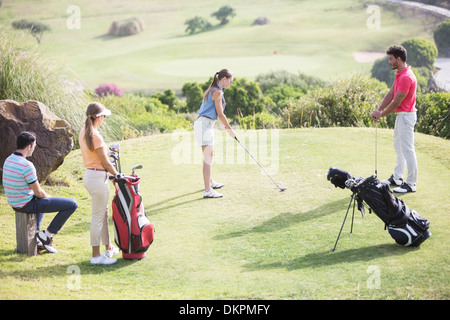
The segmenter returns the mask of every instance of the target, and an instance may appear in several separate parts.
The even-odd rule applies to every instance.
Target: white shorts
[[[215,120],[200,116],[194,123],[194,135],[197,142],[200,146],[213,145],[214,145],[214,128],[216,121],[217,120]]]

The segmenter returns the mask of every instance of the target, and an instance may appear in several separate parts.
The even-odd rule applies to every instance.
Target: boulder
[[[256,19],[253,23],[253,25],[264,25],[269,24],[270,20],[266,17],[260,17]]]
[[[65,157],[69,154],[73,147],[73,129],[67,121],[59,118],[45,105],[40,102],[31,100],[23,103],[19,103],[12,100],[0,100],[0,178],[5,159],[16,149],[16,139],[19,133],[23,131],[27,131],[34,132],[37,137],[35,150],[32,156],[28,159],[32,161],[36,169],[39,181],[45,181],[51,173],[57,169],[63,162]]]
[[[125,19],[127,20],[118,21],[114,21],[111,25],[109,30],[108,35],[115,36],[128,36],[137,34],[143,31],[144,29],[144,24],[140,19],[136,18]]]

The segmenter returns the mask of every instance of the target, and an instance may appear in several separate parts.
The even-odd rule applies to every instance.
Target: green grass
[[[184,83],[195,81],[203,82],[218,70],[225,67],[233,70],[237,76],[253,79],[260,74],[278,70],[287,70],[294,73],[300,72],[320,77],[326,80],[361,72],[369,74],[373,63],[356,63],[351,55],[353,51],[367,50],[384,52],[388,46],[413,37],[420,37],[431,40],[435,20],[413,12],[409,9],[398,10],[384,2],[377,2],[381,9],[381,28],[373,31],[367,27],[368,12],[362,0],[321,1],[267,0],[231,0],[226,3],[235,8],[237,14],[227,26],[215,27],[212,31],[191,35],[186,35],[184,22],[197,15],[209,20],[214,26],[218,23],[209,15],[225,3],[221,1],[196,0],[195,5],[180,0],[136,0],[125,3],[119,0],[109,1],[77,1],[81,14],[81,30],[71,30],[66,27],[67,14],[66,9],[74,2],[69,0],[54,0],[42,2],[27,0],[4,1],[0,13],[0,22],[7,30],[14,19],[24,18],[39,20],[51,26],[52,31],[45,34],[38,50],[75,71],[85,82],[88,88],[94,88],[102,83],[113,82],[127,90],[148,89],[152,90],[168,88],[180,89]],[[112,21],[125,19],[134,16],[141,18],[147,26],[142,34],[130,37],[112,38],[106,35]],[[260,16],[269,17],[270,24],[263,26],[252,26],[253,21]],[[26,34],[23,43],[23,47],[36,47],[34,38]],[[19,37],[23,32],[10,31]]]
[[[382,221],[372,213],[363,219],[357,210],[355,216],[353,233],[349,235],[350,221],[346,223],[335,253],[331,252],[350,199],[350,191],[336,188],[325,178],[330,165],[346,170],[357,176],[368,176],[374,173],[374,153],[375,133],[373,128],[330,128],[294,130],[237,132],[248,146],[254,137],[269,139],[268,157],[259,157],[276,181],[282,181],[288,189],[281,193],[236,143],[224,133],[217,132],[215,179],[225,183],[222,199],[202,199],[202,179],[198,148],[191,133],[150,136],[121,142],[122,169],[128,173],[132,165],[140,163],[145,167],[139,172],[146,213],[156,229],[155,240],[142,261],[132,262],[119,258],[115,265],[102,267],[89,265],[91,249],[89,245],[90,201],[81,179],[83,172],[79,149],[70,153],[63,164],[54,174],[69,183],[70,187],[44,187],[52,196],[68,196],[78,199],[79,208],[55,238],[58,253],[29,257],[15,253],[14,212],[7,206],[4,194],[0,194],[0,224],[3,234],[0,246],[0,298],[5,299],[433,299],[446,299],[450,298],[449,269],[450,204],[447,195],[450,188],[450,150],[448,141],[423,134],[415,134],[419,168],[418,193],[400,196],[408,206],[430,220],[432,236],[418,248],[406,248],[396,244],[385,229]],[[395,161],[395,153],[392,146],[393,130],[378,129],[378,172],[381,179],[387,178],[392,172]],[[380,271],[380,288],[369,288],[372,265]],[[70,271],[74,266],[80,269],[79,288],[71,290],[73,275]],[[47,214],[42,225],[48,224],[53,215]],[[258,155],[257,149],[250,149],[253,154]]]

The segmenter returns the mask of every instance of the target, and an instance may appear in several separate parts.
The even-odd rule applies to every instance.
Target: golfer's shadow
[[[216,236],[213,240],[224,240],[242,236],[253,233],[262,233],[273,232],[287,228],[292,225],[315,219],[331,214],[335,214],[338,210],[337,208],[346,208],[348,204],[348,198],[344,198],[339,200],[332,202],[302,213],[294,213],[289,212],[281,213],[277,216],[264,222],[260,225],[247,229]]]
[[[370,261],[377,258],[396,255],[401,255],[409,252],[412,250],[421,250],[418,248],[407,248],[394,243],[387,243],[371,246],[344,250],[332,252],[331,249],[319,252],[309,253],[292,260],[274,262],[270,263],[256,262],[247,263],[243,267],[250,271],[279,268],[283,268],[287,270],[294,270],[306,268],[328,267],[335,264],[348,263],[362,261]]]
[[[204,199],[201,197],[196,197],[195,199],[187,200],[182,202],[178,202],[171,204],[167,204],[173,201],[188,197],[195,194],[200,194],[198,193],[203,192],[203,189],[201,189],[196,191],[180,195],[157,202],[158,203],[149,204],[144,207],[146,215],[149,216],[155,215],[160,213],[163,211],[171,209],[175,207],[194,202]],[[159,207],[162,205],[167,205],[163,207]]]

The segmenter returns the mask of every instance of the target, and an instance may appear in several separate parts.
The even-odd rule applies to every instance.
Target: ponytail
[[[233,73],[227,69],[223,69],[214,74],[212,82],[209,87],[205,92],[203,97],[203,101],[206,101],[208,97],[209,94],[213,88],[219,88],[218,83],[223,77],[229,78],[233,76]]]
[[[86,112],[87,119],[86,117],[86,119],[84,129],[85,127],[84,137],[87,146],[89,150],[94,151],[94,148],[92,136],[94,129],[94,128],[93,124],[96,118],[96,115],[102,112],[105,107],[100,103],[95,102],[90,104],[89,105]]]

